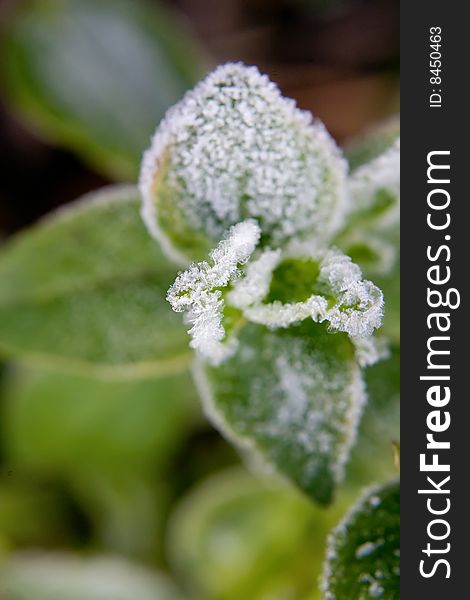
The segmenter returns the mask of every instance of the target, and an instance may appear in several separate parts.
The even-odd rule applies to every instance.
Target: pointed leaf
[[[330,504],[354,439],[364,399],[364,393],[360,370],[355,360],[352,344],[345,334],[329,334],[325,326],[305,321],[300,325],[273,332],[261,326],[248,324],[241,330],[239,351],[216,368],[199,363],[196,369],[196,381],[208,415],[219,429],[231,440],[276,470],[321,504]]]

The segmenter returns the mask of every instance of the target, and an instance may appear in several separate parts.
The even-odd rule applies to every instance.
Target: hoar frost
[[[236,63],[229,63],[218,68],[184,97],[182,101],[170,110],[158,128],[143,163],[140,186],[144,200],[143,217],[150,231],[172,257],[184,263],[188,254],[181,237],[186,239],[196,232],[205,236],[213,243],[219,240],[228,227],[249,217],[256,219],[270,245],[278,246],[295,237],[311,237],[328,241],[342,224],[347,202],[346,174],[347,166],[340,151],[322,124],[295,106],[295,102],[282,96],[277,86],[255,68]],[[171,206],[164,206],[162,189],[171,190]],[[179,238],[171,230],[176,222],[179,228]],[[166,210],[172,214],[163,225]]]
[[[380,350],[372,335],[375,329],[381,325],[383,310],[383,294],[371,281],[362,280],[362,273],[359,267],[338,250],[327,250],[310,255],[320,265],[317,281],[320,292],[314,293],[303,302],[283,303],[279,301],[265,303],[276,267],[281,263],[284,257],[281,250],[264,250],[248,262],[260,238],[260,229],[254,221],[249,220],[232,227],[227,238],[210,254],[213,266],[206,262],[194,263],[185,271],[180,274],[167,294],[174,311],[187,311],[187,320],[192,326],[189,332],[192,337],[190,345],[213,364],[219,364],[236,350],[236,337],[226,340],[223,318],[223,310],[226,303],[239,310],[246,320],[274,329],[285,328],[309,318],[318,323],[328,322],[331,331],[348,333],[356,348],[358,362],[363,366],[374,363],[380,356]],[[225,297],[221,288],[227,288]]]
[[[189,331],[192,338],[190,345],[206,358],[210,359],[213,364],[217,364],[232,353],[235,348],[234,339],[224,344],[225,331],[222,322],[224,302],[220,288],[226,287],[239,273],[239,266],[247,261],[257,245],[260,235],[260,229],[254,221],[248,220],[231,227],[227,237],[210,254],[212,266],[206,262],[191,265],[187,270],[179,274],[166,296],[175,312],[186,312],[186,319],[192,326]]]
[[[302,302],[283,303],[276,301],[269,303],[262,302],[268,291],[275,268],[281,261],[281,253],[268,250],[247,266],[245,277],[235,283],[232,290],[227,296],[232,305],[240,309],[249,320],[272,328],[287,327],[308,318],[320,323],[328,320],[331,330],[348,333],[352,338],[362,338],[371,336],[374,330],[381,325],[383,313],[383,294],[372,282],[362,280],[362,273],[359,267],[337,250],[318,252],[310,256],[320,263],[318,282],[325,293],[315,293]],[[335,303],[330,307],[329,302],[330,297],[335,297]]]

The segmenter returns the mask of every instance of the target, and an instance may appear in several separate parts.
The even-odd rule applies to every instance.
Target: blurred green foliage
[[[197,80],[203,71],[201,52],[189,33],[163,7],[136,0],[28,0],[9,25],[4,46],[4,64],[6,87],[12,108],[45,137],[76,152],[96,168],[116,179],[135,179],[138,173],[142,153],[148,145],[155,126],[165,113]]]

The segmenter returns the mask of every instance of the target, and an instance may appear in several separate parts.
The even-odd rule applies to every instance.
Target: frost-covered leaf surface
[[[304,258],[292,259],[285,261],[275,260],[273,251],[267,250],[250,268],[245,278],[235,285],[229,299],[235,307],[241,309],[248,319],[272,328],[287,327],[308,318],[316,322],[328,322],[330,330],[348,333],[353,339],[371,336],[375,329],[381,325],[383,310],[383,300],[381,291],[369,281],[364,281],[359,267],[351,262],[350,258],[337,251],[328,251]],[[295,272],[301,268],[306,281],[296,281],[297,293],[301,293],[301,285],[307,298],[289,302],[281,302],[272,291],[273,287],[284,288],[282,295],[288,298],[293,291],[288,279],[290,270]],[[260,291],[268,289],[267,297],[274,296],[274,301],[259,302]]]
[[[54,364],[70,370],[108,374],[114,376],[131,376],[180,370],[188,357],[186,334],[178,316],[169,311],[165,296],[176,270],[147,233],[139,217],[139,201],[136,189],[129,186],[116,186],[88,196],[51,216],[9,241],[0,252],[0,350],[5,354],[46,364]]]
[[[344,251],[362,266],[368,276],[389,276],[395,267],[399,258],[400,144],[398,120],[393,120],[352,142],[347,154],[351,165],[351,173],[348,179],[348,186],[351,199],[345,226],[335,241]]]
[[[54,142],[70,148],[81,155],[95,167],[119,179],[136,178],[142,153],[147,146],[156,124],[168,108],[177,101],[186,90],[194,84],[201,70],[199,52],[188,33],[163,8],[143,2],[131,0],[34,0],[25,4],[10,24],[4,55],[7,90],[12,105],[28,123]]]
[[[173,584],[162,575],[148,571],[142,567],[134,565],[121,558],[109,557],[80,558],[69,554],[49,553],[20,553],[0,564],[0,592],[13,600],[97,600],[182,600],[183,596],[174,588]]]
[[[228,227],[250,217],[256,219],[261,227],[264,239],[277,246],[295,237],[315,237],[318,241],[328,239],[341,226],[347,202],[345,184],[346,164],[334,142],[321,123],[312,119],[310,114],[296,109],[294,101],[282,97],[277,87],[255,68],[236,63],[219,67],[187,94],[181,102],[170,110],[158,128],[143,163],[140,185],[144,200],[143,214],[151,233],[159,239],[168,253],[184,263],[191,259],[201,259],[222,236]]]
[[[324,583],[325,600],[371,600],[379,598],[387,600],[398,600],[400,596],[400,483],[394,482],[368,492],[365,496],[343,520],[332,533],[329,538],[324,576]]]
[[[240,331],[238,352],[217,367],[212,367],[199,362],[195,369],[196,382],[208,416],[221,432],[248,454],[291,481],[311,497],[322,504],[331,503],[336,485],[341,479],[350,448],[354,440],[364,400],[364,390],[360,370],[355,360],[352,344],[345,334],[329,334],[324,326],[306,320],[301,325],[275,331],[253,324],[248,324]]]
[[[169,291],[167,298],[176,312],[186,312],[186,320],[193,325],[189,331],[192,337],[191,346],[215,366],[234,353],[238,345],[238,338],[225,329],[225,320],[233,331],[235,320],[240,325],[246,320],[266,326],[271,329],[286,328],[307,319],[320,323],[327,322],[330,331],[347,333],[358,349],[357,358],[361,365],[374,363],[380,356],[371,334],[382,324],[383,306],[382,291],[371,282],[363,279],[361,269],[337,249],[312,253],[309,247],[298,247],[296,257],[283,258],[282,250],[266,250],[259,254],[242,269],[238,268],[248,261],[256,246],[260,235],[259,227],[250,219],[232,227],[227,237],[210,254],[212,266],[206,262],[194,263],[179,275]]]
[[[190,345],[206,358],[216,364],[234,352],[237,344],[221,343],[226,334],[222,323],[224,303],[221,289],[227,286],[239,273],[239,267],[247,261],[257,245],[260,235],[260,230],[255,222],[248,220],[231,227],[227,239],[220,242],[216,249],[210,253],[210,260],[212,264],[205,262],[194,264],[187,270],[179,274],[174,283],[169,290],[167,298],[175,312],[186,312],[187,321],[192,325],[189,332],[192,337]]]
[[[115,470],[118,464],[136,468],[165,461],[197,418],[197,399],[189,374],[131,381],[107,381],[34,369],[16,368],[11,370],[5,382],[5,400],[1,413],[2,432],[5,437],[4,448],[11,462],[18,466],[41,469],[63,474],[73,474],[85,470]]]
[[[399,224],[400,153],[399,126],[398,120],[394,120],[351,143],[347,154],[353,168],[348,183],[352,200],[345,226],[334,242],[361,267],[366,277],[370,277],[383,292],[385,305],[384,320],[381,332],[395,343],[399,343],[400,335],[399,315],[400,311],[400,247]]]

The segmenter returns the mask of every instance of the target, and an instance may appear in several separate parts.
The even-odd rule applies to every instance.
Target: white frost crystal
[[[294,101],[283,97],[276,85],[254,67],[247,67],[240,63],[229,63],[219,67],[184,97],[182,101],[170,110],[157,129],[150,148],[145,154],[139,186],[144,200],[142,215],[150,231],[173,257],[184,261],[188,252],[180,246],[170,230],[177,220],[188,237],[194,232],[205,235],[211,242],[219,240],[228,227],[249,217],[256,219],[270,244],[278,247],[294,237],[312,237],[326,241],[341,227],[347,204],[346,174],[347,166],[340,151],[321,123],[297,108]],[[171,191],[171,207],[162,208],[160,193],[162,186]],[[173,216],[162,225],[162,214],[169,209]]]
[[[247,261],[257,245],[260,235],[260,227],[252,220],[247,220],[232,227],[226,239],[222,240],[210,254],[212,266],[208,262],[194,263],[185,271],[179,274],[166,296],[174,311],[187,313],[186,319],[192,326],[189,332],[192,337],[190,345],[213,364],[218,364],[235,350],[234,339],[224,343],[225,332],[222,322],[224,302],[220,288],[224,287],[239,274],[239,266]]]
[[[337,296],[337,302],[332,308],[328,310],[325,316],[333,330],[346,332],[351,336],[357,338],[370,336],[376,328],[381,326],[383,314],[383,295],[380,289],[371,282],[366,280],[362,280],[362,273],[359,267],[351,261],[349,257],[339,253],[330,252],[321,264],[319,280],[325,282]]]
[[[228,298],[231,303],[238,308],[243,309],[262,301],[268,293],[274,269],[279,264],[281,257],[281,251],[265,250],[260,257],[252,261],[247,265],[243,279],[236,282],[233,290],[229,293]]]
[[[206,262],[193,264],[178,276],[168,293],[168,299],[175,311],[187,313],[187,321],[193,325],[189,331],[192,338],[190,345],[213,364],[219,364],[235,351],[237,342],[234,336],[227,340],[223,320],[223,310],[226,300],[230,306],[240,310],[246,320],[274,329],[285,328],[309,318],[318,323],[327,321],[332,331],[347,332],[357,349],[357,358],[361,365],[373,364],[383,353],[370,336],[381,325],[383,310],[383,294],[371,281],[363,280],[360,268],[348,257],[337,250],[318,251],[309,257],[319,264],[319,273],[317,279],[319,293],[313,293],[303,302],[266,302],[275,269],[282,262],[283,256],[280,250],[265,250],[245,265],[254,251],[260,236],[260,229],[254,221],[249,220],[232,227],[227,238],[221,242],[210,255],[213,267]],[[223,298],[221,288],[226,288],[230,283],[232,287]]]
[[[308,318],[318,322],[328,321],[332,330],[346,332],[353,338],[361,338],[368,337],[381,325],[383,313],[383,293],[372,282],[362,279],[361,269],[348,257],[336,250],[330,250],[314,254],[310,257],[320,263],[318,281],[323,293],[314,293],[303,302],[283,303],[279,301],[265,303],[261,302],[267,294],[275,268],[281,261],[280,254],[267,250],[254,262],[248,266],[246,277],[234,283],[234,288],[229,295],[230,302],[236,307],[240,309],[249,320],[273,328],[287,327]],[[334,297],[335,303],[329,307],[328,298]],[[371,350],[367,355],[372,356]]]

